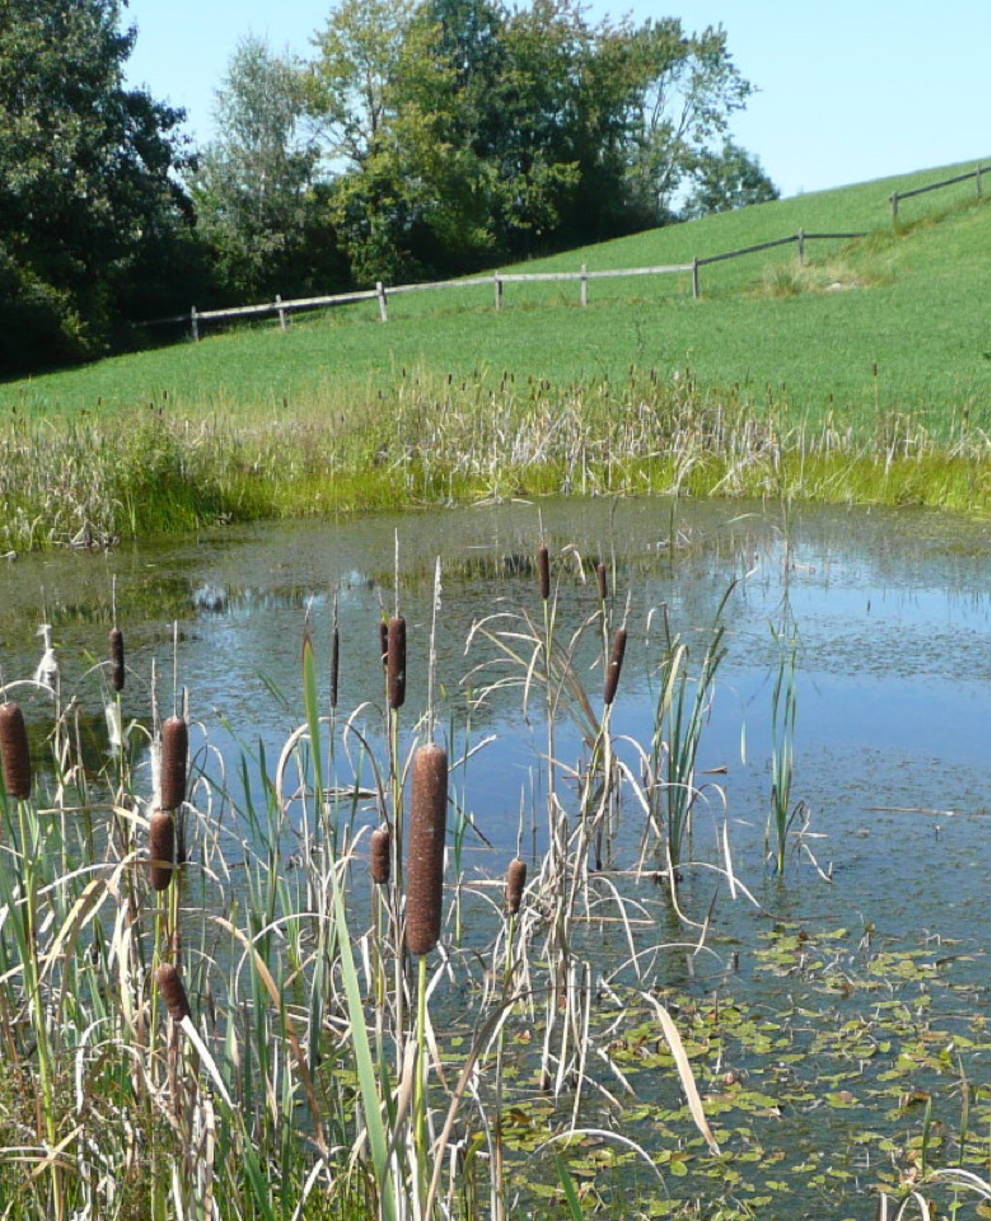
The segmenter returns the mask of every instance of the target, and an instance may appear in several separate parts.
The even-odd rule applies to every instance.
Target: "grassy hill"
[[[892,233],[888,195],[972,168],[970,164],[807,195],[678,225],[528,263],[521,270],[593,270],[680,262],[781,237],[797,231],[870,231],[865,241],[809,243],[810,269],[798,276],[793,246],[704,267],[701,301],[692,301],[689,275],[592,282],[588,309],[577,307],[577,284],[507,285],[503,312],[494,314],[491,286],[410,295],[391,299],[389,325],[379,323],[375,303],[295,319],[287,335],[270,322],[223,333],[207,328],[199,345],[182,343],[0,387],[0,405],[44,412],[131,406],[166,396],[177,408],[196,413],[221,406],[263,410],[284,400],[303,408],[358,386],[386,387],[402,369],[463,375],[479,369],[563,381],[624,373],[631,364],[668,373],[688,368],[703,387],[740,386],[755,403],[765,400],[769,386],[803,413],[883,407],[930,411],[969,401],[979,410],[991,382],[991,337],[982,303],[986,284],[979,253],[988,248],[991,210],[967,206],[975,195],[972,181],[902,203],[900,236]]]
[[[526,271],[601,269],[684,262],[797,232],[866,230],[863,240],[810,243],[806,267],[799,267],[793,246],[707,266],[702,270],[702,298],[693,300],[689,275],[592,281],[588,308],[579,308],[577,284],[508,284],[501,313],[494,312],[491,285],[401,296],[390,300],[390,323],[379,323],[375,302],[297,318],[285,334],[271,321],[102,362],[0,386],[2,466],[0,470],[0,549],[64,541],[83,531],[115,535],[186,529],[210,521],[557,490],[711,492],[935,504],[974,511],[991,507],[987,436],[991,431],[991,339],[982,256],[991,243],[991,208],[976,201],[973,181],[906,201],[893,229],[888,195],[974,168],[970,164],[802,196],[629,237],[526,264]]]

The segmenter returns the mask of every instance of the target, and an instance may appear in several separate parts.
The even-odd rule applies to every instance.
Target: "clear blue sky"
[[[691,0],[611,5],[598,0],[587,8],[591,20],[631,12],[636,19],[677,15],[689,31],[720,22],[727,30],[729,47],[742,74],[761,90],[734,122],[733,136],[758,158],[785,196],[991,155],[991,0],[788,0]],[[131,82],[147,86],[156,97],[187,109],[189,131],[201,141],[210,138],[214,94],[238,40],[249,33],[266,38],[273,50],[310,55],[313,31],[324,26],[334,5],[318,0],[286,0],[281,4],[249,0],[130,0],[124,19],[138,27],[138,41],[128,66]]]

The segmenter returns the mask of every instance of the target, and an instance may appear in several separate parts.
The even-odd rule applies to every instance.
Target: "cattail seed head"
[[[441,922],[447,795],[447,756],[443,748],[435,744],[428,744],[418,749],[414,755],[407,873],[406,944],[412,954],[428,954],[439,940]]]
[[[604,702],[607,706],[612,704],[615,697],[626,647],[627,629],[622,627],[617,630],[614,640],[613,646],[606,673],[604,691]]]
[[[390,708],[395,709],[401,708],[405,700],[406,684],[406,621],[401,615],[390,619],[387,626],[387,667],[388,703]]]
[[[377,885],[384,885],[389,882],[391,874],[391,834],[387,827],[380,827],[372,832],[370,844],[370,869],[372,881]]]
[[[330,699],[331,706],[336,708],[338,703],[339,687],[340,652],[340,636],[339,629],[334,627],[332,637],[331,668]]]
[[[608,596],[608,586],[607,571],[605,563],[600,561],[596,566],[596,573],[598,586],[598,590],[600,601],[606,601]]]
[[[22,712],[18,704],[9,702],[0,705],[0,753],[5,787],[8,794],[15,799],[28,799],[31,792],[31,763],[27,735]]]
[[[110,681],[114,690],[118,692],[123,690],[125,683],[124,641],[122,632],[119,628],[115,627],[110,630],[109,637]]]
[[[550,597],[550,576],[549,553],[548,549],[546,545],[541,545],[538,551],[538,569],[541,599],[545,601]]]
[[[156,972],[156,978],[162,996],[171,1017],[177,1023],[191,1015],[187,994],[177,969],[173,964],[167,963],[161,965]]]
[[[514,915],[519,912],[527,877],[527,866],[524,860],[517,857],[512,860],[507,868],[506,881],[506,904],[509,914]]]
[[[185,721],[181,717],[174,716],[167,719],[162,726],[161,770],[160,774],[161,796],[160,804],[163,810],[173,810],[179,807],[185,799],[186,791],[188,744],[188,730]]]
[[[167,888],[173,876],[175,861],[175,822],[172,814],[164,810],[159,810],[152,814],[149,826],[149,851],[152,862],[150,869],[150,881],[154,890],[161,891]]]

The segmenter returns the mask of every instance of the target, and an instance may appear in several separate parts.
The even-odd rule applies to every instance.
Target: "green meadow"
[[[865,232],[862,239],[809,242],[803,267],[793,244],[702,267],[700,300],[692,299],[690,273],[590,282],[588,307],[580,308],[577,283],[508,284],[497,314],[491,284],[394,296],[384,325],[375,301],[294,317],[286,333],[272,320],[229,329],[207,323],[197,344],[179,333],[170,344],[0,386],[7,547],[61,542],[85,529],[110,535],[184,529],[212,520],[372,508],[509,493],[648,490],[936,504],[972,512],[984,511],[991,352],[982,267],[991,217],[972,180],[903,202],[894,226],[888,196],[974,168],[968,163],[764,204],[557,255],[503,271],[596,270],[678,263],[805,232]],[[38,447],[61,455],[57,478],[39,467]],[[116,455],[105,471],[108,439]]]

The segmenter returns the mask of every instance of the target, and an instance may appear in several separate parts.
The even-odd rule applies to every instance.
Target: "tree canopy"
[[[346,284],[450,274],[604,239],[689,216],[775,197],[776,191],[757,161],[731,140],[731,121],[753,91],[734,63],[721,26],[690,34],[676,18],[590,22],[578,0],[535,0],[516,8],[501,0],[339,0],[314,38],[309,61],[273,53],[261,39],[241,40],[218,92],[215,139],[193,156],[181,133],[182,113],[125,84],[124,72],[137,32],[121,25],[126,0],[0,0],[0,363],[7,371],[99,355],[127,334],[127,324],[201,304],[324,291]]]
[[[122,317],[148,311],[168,296],[166,266],[180,267],[188,226],[183,193],[171,173],[184,165],[177,130],[183,114],[155,101],[145,91],[125,88],[122,70],[136,33],[120,30],[118,0],[0,0],[0,337],[0,361],[7,368],[96,354],[106,349]]]

